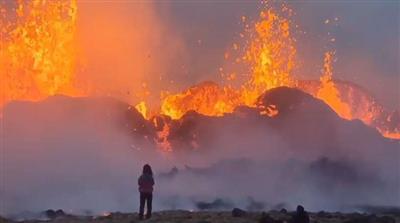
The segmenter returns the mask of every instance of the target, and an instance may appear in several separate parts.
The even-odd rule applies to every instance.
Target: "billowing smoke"
[[[168,19],[159,17],[155,6],[152,2],[78,2],[77,36],[78,40],[78,62],[79,68],[76,75],[79,83],[86,87],[89,95],[110,95],[131,103],[137,103],[138,100],[160,98],[160,89],[163,89],[168,82],[168,74],[176,73],[176,69],[180,67],[185,54],[185,47],[183,41],[172,25],[168,23]]]
[[[145,162],[151,164],[156,175],[155,209],[228,209],[235,207],[256,210],[285,207],[292,208],[299,203],[312,210],[354,210],[359,206],[400,206],[399,141],[384,138],[374,129],[357,120],[349,121],[340,118],[324,103],[300,91],[286,88],[273,89],[258,100],[260,104],[277,108],[277,115],[270,117],[262,115],[257,108],[239,107],[231,114],[220,117],[208,117],[190,111],[178,121],[159,116],[159,122],[170,126],[166,139],[173,151],[163,151],[158,134],[162,128],[143,118],[131,105],[141,98],[148,97],[147,92],[155,92],[157,97],[162,84],[167,84],[171,78],[195,83],[210,76],[214,77],[223,61],[223,52],[228,48],[236,26],[228,22],[245,14],[236,10],[244,5],[205,4],[200,8],[195,3],[175,3],[170,5],[172,12],[181,12],[174,17],[167,13],[166,5],[160,4],[156,9],[152,3],[126,3],[112,4],[108,2],[79,2],[79,15],[77,30],[79,49],[77,79],[91,92],[90,97],[82,98],[55,96],[39,102],[13,101],[5,105],[2,111],[0,139],[0,215],[15,216],[61,208],[66,212],[99,214],[105,211],[136,211],[138,207],[137,179]],[[308,59],[308,55],[299,55],[312,65],[303,68],[313,74],[320,72],[318,66],[322,54],[318,54],[318,59]],[[190,13],[185,4],[192,4],[192,9],[202,10],[210,15]],[[338,74],[347,75],[353,70],[345,66]],[[204,19],[207,30],[197,28]],[[255,8],[246,3],[246,10],[253,12]],[[181,21],[168,21],[169,16]],[[392,87],[397,83],[387,78]],[[228,19],[215,21],[223,16]],[[237,13],[226,13],[226,9]]]
[[[55,96],[39,103],[23,102],[14,102],[7,105],[4,111],[3,125],[3,141],[1,194],[3,206],[2,214],[10,215],[27,211],[38,212],[51,208],[61,208],[68,212],[97,214],[106,211],[136,211],[138,206],[137,178],[144,163],[152,164],[156,174],[155,209],[228,209],[232,207],[239,207],[255,210],[283,207],[292,208],[299,202],[312,210],[353,210],[360,205],[399,205],[398,192],[399,184],[398,141],[385,139],[375,130],[357,121],[347,121],[340,118],[324,103],[298,90],[286,88],[278,88],[266,93],[259,101],[265,105],[275,105],[280,113],[273,117],[261,116],[256,109],[244,107],[225,117],[208,117],[193,113],[189,113],[179,120],[170,122],[171,129],[168,139],[173,148],[173,152],[164,152],[159,147],[155,136],[157,129],[130,106],[110,98],[74,98]]]

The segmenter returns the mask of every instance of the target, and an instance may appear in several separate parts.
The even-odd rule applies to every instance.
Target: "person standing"
[[[308,214],[305,210],[303,206],[299,205],[298,204],[296,211],[296,212],[292,218],[292,219],[291,223],[310,223],[309,215]]]
[[[152,213],[152,207],[153,191],[153,187],[155,183],[154,181],[153,174],[151,167],[149,164],[147,164],[143,166],[143,169],[142,174],[139,178],[138,181],[140,196],[140,201],[139,218],[143,220],[144,212],[144,207],[146,203],[147,205],[146,219],[150,218]]]

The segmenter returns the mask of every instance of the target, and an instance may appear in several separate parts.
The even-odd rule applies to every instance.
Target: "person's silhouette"
[[[297,205],[297,209],[295,215],[293,216],[292,223],[307,223],[311,222],[309,220],[309,216],[307,212],[305,211],[303,206],[299,205],[298,207]]]
[[[140,196],[140,201],[139,218],[143,220],[144,209],[145,203],[147,203],[147,207],[146,218],[150,218],[151,216],[152,210],[152,206],[153,190],[154,182],[153,173],[151,167],[147,164],[143,166],[143,170],[142,174],[139,178],[138,181]]]

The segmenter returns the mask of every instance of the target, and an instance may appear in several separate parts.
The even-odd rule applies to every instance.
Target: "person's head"
[[[149,175],[153,175],[153,173],[150,165],[149,164],[145,164],[143,167],[143,172],[141,173]]]
[[[304,211],[304,207],[300,205],[298,205],[297,208],[297,213],[303,213]]]

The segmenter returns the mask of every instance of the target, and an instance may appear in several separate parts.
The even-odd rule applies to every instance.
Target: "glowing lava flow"
[[[66,1],[46,1],[37,0],[33,1],[16,1],[15,18],[10,14],[13,12],[7,12],[4,5],[0,5],[1,15],[1,28],[0,79],[2,83],[2,97],[0,100],[0,107],[12,100],[29,100],[34,101],[43,99],[51,95],[60,94],[64,94],[74,96],[82,95],[82,91],[78,90],[74,85],[76,62],[76,49],[75,40],[77,12],[76,0]]]
[[[246,29],[249,39],[244,52],[238,60],[245,63],[248,70],[248,79],[243,81],[239,87],[234,87],[227,84],[222,86],[211,82],[205,82],[192,87],[180,93],[174,94],[168,93],[163,96],[158,109],[149,109],[144,100],[134,107],[147,119],[151,119],[155,115],[165,115],[175,119],[179,119],[190,110],[209,116],[222,116],[226,113],[231,113],[239,106],[257,107],[256,102],[258,97],[267,90],[280,86],[297,87],[321,99],[343,118],[350,119],[360,119],[365,123],[376,128],[382,135],[392,138],[400,138],[399,114],[395,112],[388,112],[371,97],[353,86],[340,84],[332,78],[332,62],[333,56],[330,52],[325,55],[324,66],[324,73],[317,84],[296,80],[292,75],[296,62],[296,52],[295,41],[291,33],[292,25],[290,20],[291,10],[283,6],[279,11],[269,8],[263,9],[259,16],[259,20]],[[7,103],[13,100],[24,100],[37,101],[58,93],[73,96],[91,95],[77,81],[76,73],[77,65],[76,25],[78,14],[76,0],[56,1],[35,0],[33,1],[17,1],[15,10],[7,11],[4,2],[0,3],[1,29],[0,54],[0,74],[1,88],[0,109]],[[160,143],[167,151],[171,150],[168,141],[169,127],[166,123],[159,132]],[[265,115],[273,116],[279,113],[275,108],[260,108]]]
[[[204,115],[213,116],[221,116],[225,113],[232,113],[237,106],[245,105],[252,107],[256,107],[257,98],[267,90],[276,87],[282,86],[297,87],[324,101],[341,117],[349,120],[354,119],[360,119],[366,124],[374,127],[384,136],[390,138],[400,138],[400,127],[398,122],[388,121],[389,114],[371,97],[367,96],[359,89],[349,85],[339,88],[333,77],[333,52],[325,53],[323,74],[318,85],[315,86],[310,82],[304,86],[304,81],[294,79],[292,72],[296,64],[296,50],[293,37],[291,36],[290,9],[283,7],[280,14],[286,14],[286,17],[280,15],[272,9],[267,9],[261,12],[259,20],[250,31],[251,39],[244,56],[242,58],[250,68],[250,78],[237,89],[227,86],[220,86],[211,82],[207,82],[196,85],[180,93],[174,94],[169,94],[162,100],[160,113],[176,119],[180,118],[187,112],[192,110]],[[260,108],[262,115],[273,116],[280,112],[272,108]]]
[[[337,114],[343,118],[352,119],[352,115],[348,104],[345,103],[341,100],[340,93],[336,87],[332,77],[333,71],[332,65],[334,53],[332,52],[326,52],[324,60],[324,73],[320,80],[321,81],[320,88],[315,96],[327,103],[331,108],[335,110]]]
[[[185,113],[192,110],[205,115],[212,116],[221,116],[225,113],[229,113],[233,112],[234,108],[241,104],[240,98],[240,94],[232,88],[226,87],[221,87],[216,84],[212,82],[205,82],[198,85],[192,87],[179,94],[171,94],[165,97],[161,105],[161,113],[165,115],[169,116],[174,119],[178,119],[182,117]]]
[[[294,46],[294,40],[290,34],[290,21],[280,16],[271,9],[260,12],[260,21],[254,25],[254,33],[251,33],[253,38],[249,45],[243,58],[245,62],[249,65],[251,74],[249,80],[242,84],[240,88],[236,89],[229,86],[219,86],[212,82],[206,82],[192,87],[181,93],[168,95],[162,100],[161,107],[161,114],[167,115],[175,119],[179,119],[187,112],[192,110],[205,115],[214,116],[221,116],[225,113],[231,113],[238,106],[244,105],[254,107],[258,97],[267,90],[275,87],[284,86],[294,86],[295,81],[290,77],[295,64],[295,60],[296,50]],[[290,11],[284,7],[283,12]]]
[[[259,22],[255,23],[253,33],[251,33],[252,38],[244,56],[245,61],[251,68],[251,75],[250,80],[245,83],[240,89],[242,97],[242,103],[249,106],[253,106],[259,96],[269,89],[281,86],[294,86],[295,82],[292,77],[292,72],[296,62],[295,63],[296,49],[294,43],[295,42],[291,34],[290,23],[289,19],[278,15],[278,13],[271,9],[260,12]],[[290,18],[291,11],[284,6],[281,13],[286,14]]]
[[[149,116],[149,112],[147,107],[145,101],[142,101],[136,105],[135,108],[138,112],[142,114],[142,115],[145,119],[149,119],[150,118]]]

